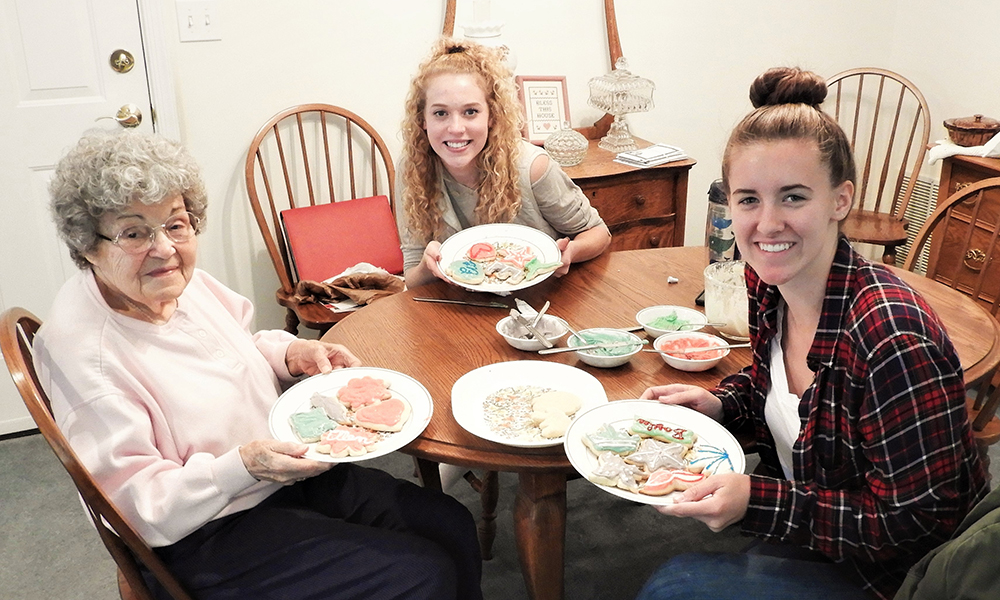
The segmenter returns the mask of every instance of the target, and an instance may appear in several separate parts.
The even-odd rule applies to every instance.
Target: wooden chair
[[[957,191],[940,204],[915,236],[904,266],[908,270],[914,270],[928,241],[926,276],[970,296],[995,317],[1000,317],[1000,230],[980,220],[980,210],[985,196],[1000,194],[1000,177],[983,180]],[[977,442],[982,450],[1000,440],[1000,419],[995,415],[1000,401],[1000,370],[986,376],[982,382],[968,382],[973,385],[979,383],[976,399],[970,402],[970,419]]]
[[[907,222],[904,217],[925,158],[930,131],[929,111],[923,95],[909,80],[888,70],[873,68],[858,68],[839,73],[828,80],[829,93],[823,107],[838,121],[849,137],[858,167],[858,177],[854,208],[842,225],[842,230],[852,241],[883,246],[883,261],[888,264],[895,264],[897,246],[904,245],[908,239]]]
[[[347,313],[336,313],[319,304],[300,304],[293,299],[297,281],[287,243],[281,227],[281,210],[338,202],[384,194],[388,196],[390,214],[394,214],[394,166],[386,144],[369,123],[351,111],[328,104],[302,104],[285,109],[268,120],[259,130],[250,144],[245,164],[245,178],[249,199],[267,250],[278,276],[280,286],[276,293],[277,302],[287,309],[286,330],[297,334],[299,324],[324,332]],[[351,235],[369,240],[383,240],[398,247],[394,222],[391,231],[352,231],[338,232],[343,236]]]
[[[118,566],[117,575],[120,595],[123,600],[153,600],[153,596],[139,570],[139,564],[144,564],[175,600],[187,600],[191,598],[161,560],[128,523],[81,463],[53,419],[49,400],[40,386],[33,363],[32,344],[34,336],[41,324],[39,319],[26,310],[14,307],[0,315],[0,349],[16,386],[39,430],[71,477],[79,492],[89,516],[106,547]]]

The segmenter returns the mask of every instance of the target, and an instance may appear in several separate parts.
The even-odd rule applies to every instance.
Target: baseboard
[[[17,432],[0,434],[0,441],[35,435],[39,434],[41,432],[36,428],[33,429],[18,431]]]
[[[37,433],[37,427],[31,416],[27,416],[0,421],[0,438],[7,436],[9,434],[15,434],[26,431],[33,430]]]

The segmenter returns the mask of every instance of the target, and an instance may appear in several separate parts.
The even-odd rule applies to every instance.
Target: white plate
[[[573,393],[582,399],[582,406],[577,415],[590,408],[607,403],[607,395],[601,383],[592,375],[580,369],[559,363],[540,361],[509,361],[485,366],[469,372],[457,380],[452,389],[452,411],[455,419],[464,429],[477,436],[490,441],[511,446],[528,448],[557,446],[563,443],[563,438],[529,440],[505,437],[491,430],[485,419],[483,403],[488,396],[501,389],[514,386],[529,385]]]
[[[456,233],[443,242],[440,249],[441,253],[440,266],[443,272],[454,261],[463,259],[472,245],[479,242],[491,243],[509,242],[531,248],[538,259],[545,263],[561,261],[561,254],[554,240],[546,234],[534,228],[516,224],[488,224],[468,228]],[[453,283],[471,291],[481,291],[504,294],[533,286],[547,279],[553,272],[537,275],[533,280],[525,280],[518,284],[494,283],[485,282],[478,285],[472,285],[458,281],[445,274]]]
[[[358,462],[385,455],[401,448],[421,434],[428,424],[433,412],[433,404],[430,394],[422,384],[405,374],[377,367],[355,367],[335,370],[329,373],[311,377],[297,383],[283,393],[272,407],[269,417],[269,425],[272,436],[279,440],[300,442],[289,422],[290,415],[311,409],[310,399],[315,392],[331,395],[347,384],[350,379],[369,376],[391,382],[389,389],[393,397],[402,398],[410,404],[411,413],[407,421],[399,432],[391,433],[362,456],[333,457],[315,450],[316,443],[309,444],[310,448],[305,457],[326,462]]]
[[[709,417],[686,407],[664,404],[651,400],[619,400],[578,413],[567,431],[564,444],[567,456],[575,469],[587,480],[598,464],[597,457],[583,444],[583,436],[594,431],[606,423],[619,430],[627,430],[636,415],[655,421],[667,423],[689,429],[698,435],[694,448],[714,447],[727,454],[734,472],[741,473],[746,469],[745,456],[740,445],[733,435],[720,424]],[[614,495],[640,503],[656,505],[671,505],[676,492],[662,496],[651,496],[632,492],[616,487],[594,484],[599,488]]]

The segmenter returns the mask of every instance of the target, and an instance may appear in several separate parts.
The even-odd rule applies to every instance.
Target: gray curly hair
[[[147,205],[157,204],[176,194],[183,195],[186,209],[199,219],[198,233],[202,232],[206,220],[207,196],[198,165],[180,144],[158,135],[127,130],[111,131],[89,131],[58,163],[49,186],[51,198],[50,208],[60,236],[68,246],[72,259],[83,270],[91,265],[84,255],[93,251],[99,241],[98,228],[102,215],[121,213],[130,204],[137,201]]]

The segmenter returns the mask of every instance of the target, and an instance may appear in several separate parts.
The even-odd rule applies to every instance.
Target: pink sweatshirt
[[[215,518],[253,507],[280,487],[276,484],[256,481],[244,467],[237,447],[254,439],[269,439],[268,412],[281,391],[279,381],[292,382],[284,361],[287,346],[297,338],[283,331],[248,332],[254,308],[248,300],[232,291],[199,269],[178,300],[178,308],[166,324],[156,325],[121,315],[108,306],[98,289],[91,270],[76,273],[59,291],[50,317],[37,334],[34,347],[41,384],[50,396],[55,420],[86,467],[143,538],[153,547],[172,544]]]

